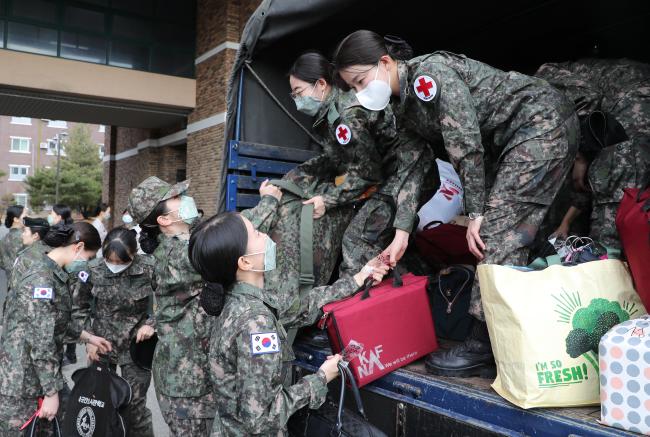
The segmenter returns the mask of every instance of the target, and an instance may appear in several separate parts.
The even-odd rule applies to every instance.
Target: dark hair
[[[109,205],[103,202],[98,204],[94,211],[94,215],[95,217],[99,215],[101,212],[105,212],[109,207]]]
[[[24,206],[20,205],[13,205],[8,208],[6,212],[5,223],[5,227],[7,228],[11,228],[13,224],[14,220],[14,218],[18,218],[19,219],[22,214],[24,210]]]
[[[158,237],[161,232],[157,220],[159,216],[163,215],[169,211],[166,205],[166,201],[160,201],[153,210],[140,224],[141,229],[139,241],[141,249],[146,253],[149,254],[153,253],[159,244]]]
[[[122,226],[113,229],[108,233],[102,247],[103,258],[108,259],[111,254],[115,254],[122,262],[131,262],[137,251],[136,230],[130,230]]]
[[[71,215],[72,211],[70,207],[66,205],[62,204],[55,204],[52,208],[53,211],[62,218],[62,222],[65,224],[72,224],[74,221]]]
[[[215,316],[220,314],[223,308],[225,291],[235,283],[238,266],[238,259],[246,253],[248,238],[245,225],[240,215],[234,212],[226,212],[214,216],[198,225],[191,234],[188,251],[189,258],[194,268],[207,283],[204,287],[200,297],[202,306],[207,313]]]
[[[352,65],[372,65],[377,64],[380,58],[386,54],[397,60],[407,60],[413,57],[413,50],[407,42],[397,36],[389,35],[383,37],[376,33],[368,30],[359,30],[350,34],[341,41],[334,52],[333,61],[335,68],[339,70],[346,68]]]
[[[290,69],[288,74],[308,83],[312,84],[322,78],[329,84],[331,84],[333,79],[333,66],[323,54],[314,51],[310,51],[302,54],[296,59]]]
[[[45,244],[51,247],[64,247],[81,242],[83,242],[86,250],[93,251],[99,250],[101,246],[101,240],[98,232],[91,224],[84,222],[79,222],[70,224],[59,223],[50,227],[43,240]]]
[[[23,224],[34,234],[38,234],[41,241],[44,239],[50,227],[46,219],[39,218],[35,218],[25,217],[23,220]]]

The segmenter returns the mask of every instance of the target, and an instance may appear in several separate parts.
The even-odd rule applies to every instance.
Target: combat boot
[[[467,377],[478,376],[486,378],[494,378],[496,375],[496,369],[488,332],[486,323],[475,319],[473,324],[471,333],[464,342],[450,349],[437,351],[430,354],[425,361],[425,365],[428,372],[436,375],[458,377]]]

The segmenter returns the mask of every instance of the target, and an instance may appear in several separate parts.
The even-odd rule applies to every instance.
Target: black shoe
[[[496,368],[487,330],[485,323],[475,320],[471,334],[463,343],[448,350],[438,351],[430,354],[425,361],[425,365],[428,372],[436,375],[458,377],[468,377],[477,376],[485,378],[494,378],[496,375]]]

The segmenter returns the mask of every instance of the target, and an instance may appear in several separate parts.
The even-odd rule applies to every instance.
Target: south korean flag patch
[[[36,299],[46,299],[50,300],[54,298],[54,293],[52,288],[42,287],[34,287],[33,290],[33,298]]]
[[[438,88],[437,84],[435,80],[429,76],[425,75],[419,75],[413,83],[413,87],[416,94],[419,99],[428,102],[435,98],[437,94]]]
[[[280,345],[278,336],[276,332],[267,332],[263,333],[255,333],[251,334],[251,351],[252,355],[272,354],[280,352]]]
[[[80,271],[78,274],[78,278],[84,283],[86,283],[89,277],[89,274],[85,271]]]
[[[351,141],[352,137],[352,133],[350,129],[347,125],[343,124],[339,124],[336,128],[335,133],[336,138],[338,142],[342,145],[347,145]]]

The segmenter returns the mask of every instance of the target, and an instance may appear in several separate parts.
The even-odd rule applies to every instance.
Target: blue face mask
[[[318,112],[323,104],[322,100],[318,100],[313,97],[312,96],[316,86],[315,83],[309,96],[295,96],[294,100],[297,110],[310,116],[315,116]],[[323,95],[324,97],[324,90]]]
[[[50,215],[47,216],[47,221],[50,226],[52,226],[54,223],[54,218]]]
[[[258,272],[267,272],[276,269],[276,244],[271,238],[267,236],[265,251],[263,252],[259,252],[248,254],[243,255],[246,256],[252,256],[262,254],[264,254],[264,270],[255,269],[251,269],[251,271]]]
[[[182,195],[180,199],[180,205],[178,211],[178,215],[180,219],[189,225],[191,225],[199,215],[196,205],[193,198],[189,196]],[[166,214],[168,214],[175,211],[171,211]]]
[[[74,260],[70,263],[65,265],[64,268],[68,273],[75,273],[79,272],[83,270],[87,270],[88,261],[82,258],[79,258],[79,254],[77,254]]]

